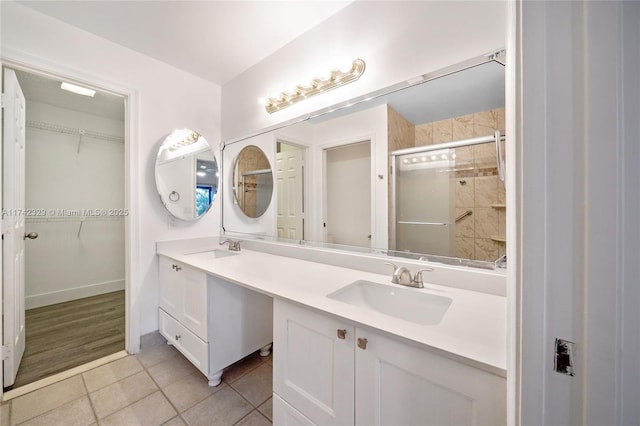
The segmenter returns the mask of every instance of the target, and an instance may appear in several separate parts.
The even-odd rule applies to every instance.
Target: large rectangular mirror
[[[242,147],[253,144],[264,151],[273,167],[273,186],[265,185],[273,194],[271,203],[261,218],[246,217],[232,200],[223,197],[222,227],[225,232],[258,235],[262,237],[364,251],[373,250],[393,255],[488,267],[505,253],[505,201],[504,168],[501,159],[504,147],[504,107],[505,97],[504,66],[498,53],[470,60],[442,71],[419,77],[410,83],[381,90],[375,95],[316,114],[306,120],[224,145],[223,152],[224,177],[230,182],[231,169]]]

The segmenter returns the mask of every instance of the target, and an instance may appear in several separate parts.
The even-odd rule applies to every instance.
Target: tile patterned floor
[[[206,378],[173,347],[168,345],[160,335],[145,336],[140,354],[126,357],[6,402],[0,406],[0,422],[2,426],[27,425],[176,425],[257,426],[270,425],[272,417],[272,357],[261,357],[255,353],[225,370],[222,383],[216,387],[209,387]]]

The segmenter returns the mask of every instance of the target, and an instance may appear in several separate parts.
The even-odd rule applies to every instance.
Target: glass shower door
[[[454,149],[444,149],[435,151],[402,155],[396,157],[395,168],[396,172],[395,203],[396,250],[447,256],[455,256],[454,244],[455,234],[451,216],[455,213],[455,188],[449,175],[455,164]]]

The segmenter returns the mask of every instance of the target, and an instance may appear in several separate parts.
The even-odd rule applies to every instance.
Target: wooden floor
[[[26,311],[26,348],[15,383],[10,389],[18,387],[120,351],[125,349],[125,298],[124,291],[109,293],[29,310]]]

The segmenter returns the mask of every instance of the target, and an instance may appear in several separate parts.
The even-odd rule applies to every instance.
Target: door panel
[[[3,277],[3,301],[4,305],[3,344],[8,347],[9,357],[3,363],[4,387],[13,385],[25,347],[25,314],[24,291],[25,199],[25,99],[14,71],[5,69],[4,76],[3,170],[3,207],[5,214],[3,220],[3,262],[4,266]]]
[[[303,158],[304,150],[284,144],[281,145],[284,149],[276,155],[276,175],[278,200],[277,219],[277,231],[278,237],[297,240],[304,239],[303,223],[304,217],[303,194]]]

